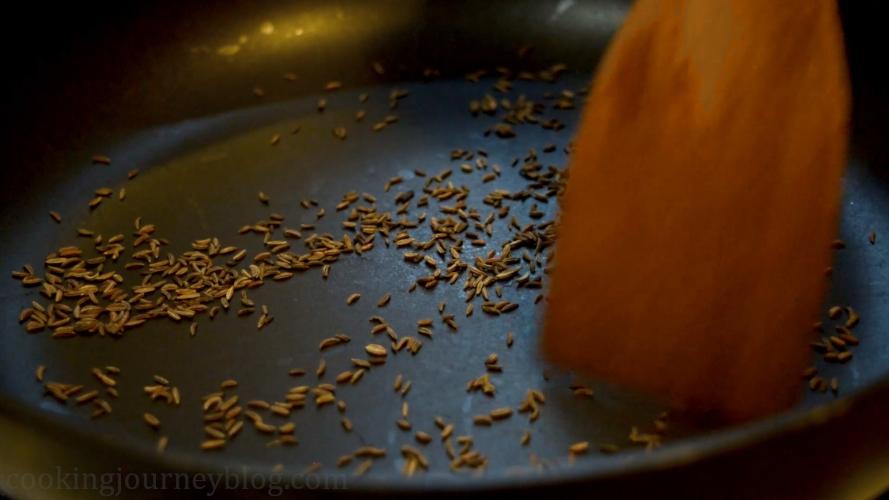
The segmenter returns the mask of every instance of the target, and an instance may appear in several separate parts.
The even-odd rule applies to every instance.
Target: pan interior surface
[[[91,126],[58,143],[28,171],[13,173],[5,186],[1,260],[8,271],[30,263],[40,274],[46,254],[66,245],[94,246],[77,228],[133,243],[135,218],[156,226],[156,236],[168,240],[161,255],[189,252],[194,241],[209,238],[248,251],[242,269],[265,247],[262,234],[238,230],[280,213],[283,226],[299,230],[303,238],[289,240],[293,252],[302,253],[309,234],[357,235],[341,225],[353,208],[335,209],[349,191],[374,195],[354,203],[414,221],[426,215],[410,233],[418,242],[431,239],[430,219],[460,218],[451,196],[417,206],[425,187],[444,187],[465,193],[466,206],[479,210],[478,218],[464,217],[476,239],[463,236],[462,259],[474,265],[532,224],[539,233],[557,214],[557,200],[521,172],[535,157],[542,170],[563,169],[582,97],[597,56],[627,6],[622,2],[527,4],[519,15],[482,9],[482,18],[512,20],[490,52],[456,63],[440,48],[425,61],[420,49],[445,30],[420,3],[403,2],[400,13],[384,16],[358,2],[327,9],[320,3],[295,13],[270,6],[238,21],[232,12],[226,22],[165,47],[142,73],[159,88],[139,106],[138,91],[113,93],[96,107]],[[0,392],[3,402],[48,427],[97,443],[115,442],[138,456],[153,456],[158,437],[167,436],[169,463],[210,469],[248,464],[257,470],[300,472],[318,461],[325,472],[351,474],[363,459],[337,469],[337,460],[363,446],[386,448],[386,457],[374,460],[366,480],[385,486],[499,480],[520,475],[596,473],[645,456],[645,444],[630,439],[631,432],[663,435],[665,450],[689,437],[718,439],[720,431],[706,430],[680,418],[663,418],[658,402],[558,370],[538,357],[537,340],[545,289],[546,243],[515,247],[523,274],[539,248],[541,260],[531,275],[543,279],[544,289],[522,287],[504,279],[499,296],[491,284],[489,301],[509,301],[519,307],[497,315],[484,313],[481,299],[466,301],[465,277],[409,292],[416,280],[434,273],[432,264],[406,262],[395,231],[377,235],[371,251],[341,255],[324,279],[318,266],[280,282],[271,279],[247,293],[258,309],[246,317],[238,317],[239,294],[230,309],[211,320],[202,315],[192,336],[189,321],[158,318],[115,338],[92,336],[53,341],[47,331],[26,335],[17,316],[33,300],[46,303],[37,290],[10,279],[2,281],[4,348]],[[837,252],[828,304],[852,305],[863,319],[855,331],[862,344],[849,364],[817,364],[822,377],[840,379],[840,393],[805,391],[798,414],[868,388],[886,376],[889,351],[880,325],[889,324],[889,313],[881,302],[889,293],[881,234],[889,234],[889,199],[885,175],[854,159],[848,169],[841,234],[847,248]],[[332,383],[346,410],[309,403],[286,418],[264,413],[265,421],[278,426],[293,421],[297,446],[268,446],[278,436],[262,434],[249,425],[221,451],[201,451],[205,414],[200,401],[230,378],[239,383],[224,394],[247,400],[282,401],[293,386]],[[37,365],[46,365],[45,379],[103,389],[91,372],[93,367],[120,366],[112,414],[92,420],[92,406],[58,403],[33,379]],[[352,358],[367,358],[365,344],[391,345],[385,333],[371,334],[373,315],[381,316],[397,333],[423,342],[418,353],[390,351],[384,364],[371,366],[355,384],[333,382],[340,372],[356,370]],[[520,95],[540,104],[543,118],[557,118],[565,127],[554,131],[533,123],[514,124],[515,138],[484,133],[502,120],[504,98],[514,107]],[[453,425],[451,442],[464,435],[486,463],[484,475],[465,465],[455,474],[435,417]],[[159,374],[181,390],[182,406],[163,405],[143,393]],[[405,479],[403,444],[422,450],[429,468]],[[552,82],[516,78],[519,71],[539,72],[565,60],[569,69]],[[507,216],[485,201],[496,190],[532,193],[522,199],[506,200]],[[529,421],[529,412],[518,412],[530,389],[542,391],[539,420]],[[495,115],[469,113],[469,102],[489,95],[499,103]],[[513,408],[512,416],[480,427],[473,418],[503,407]],[[488,373],[494,396],[467,390],[467,383]],[[552,33],[565,33],[570,51],[545,53]],[[344,58],[318,70],[305,68],[306,62],[321,53]],[[498,92],[498,60],[510,68],[510,90]],[[346,333],[352,341],[319,352],[319,341]],[[86,204],[104,186],[115,193],[92,210]],[[275,320],[258,330],[260,306],[266,306]],[[572,110],[554,107],[567,92],[577,96]],[[570,445],[589,441],[590,452],[571,458]],[[449,260],[432,249],[425,252],[443,272]],[[432,319],[432,338],[418,334],[418,320]],[[412,189],[408,212],[399,215],[400,196]],[[159,431],[145,425],[145,411],[161,419]],[[494,352],[503,370],[488,371],[485,361]],[[522,36],[521,22],[548,18]],[[412,386],[404,396],[393,388],[396,377]],[[415,442],[417,430],[433,436],[428,446]],[[381,74],[369,62],[385,56],[386,71]],[[343,89],[324,91],[325,81],[343,81]],[[55,141],[71,123],[63,121],[50,134]],[[371,127],[389,116],[398,117],[378,132]],[[477,82],[466,80],[465,73],[486,69]],[[90,160],[95,153],[109,156],[110,166]],[[124,271],[129,284],[142,279],[138,271]],[[328,366],[322,378],[314,374],[322,357]],[[515,54],[527,44],[537,47],[531,56]],[[457,149],[471,152],[472,157],[451,158]],[[596,44],[595,54],[584,56],[586,43]],[[50,209],[62,215],[58,224],[47,215]],[[24,146],[38,148],[41,142],[29,137]],[[392,91],[405,91],[393,108]],[[302,36],[313,40],[308,49],[298,44]],[[392,298],[385,307],[376,304],[386,293]],[[410,431],[397,426],[398,419],[410,421]],[[349,306],[346,299],[357,292],[362,297]],[[150,76],[159,67],[170,67],[162,76]],[[129,261],[128,249],[113,268]],[[456,331],[442,320],[452,314]],[[344,431],[343,418],[351,420],[352,431]],[[295,83],[281,75],[296,71]],[[287,374],[299,367],[306,375]]]

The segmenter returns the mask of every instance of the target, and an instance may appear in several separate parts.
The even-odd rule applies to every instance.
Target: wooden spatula
[[[808,359],[807,342],[824,296],[831,243],[837,227],[842,173],[846,158],[849,91],[836,3],[831,0],[637,0],[598,70],[577,138],[562,208],[543,346],[551,358],[571,368],[651,392],[681,406],[736,421],[787,408],[801,391],[799,374]]]

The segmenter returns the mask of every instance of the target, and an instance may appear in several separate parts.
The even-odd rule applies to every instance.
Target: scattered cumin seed
[[[354,456],[359,457],[384,458],[386,454],[386,450],[384,448],[380,448],[372,446],[363,446],[354,451]]]
[[[99,394],[97,390],[93,390],[79,395],[75,399],[76,404],[78,405],[87,403],[97,398]]]
[[[389,303],[391,298],[391,294],[387,293],[385,293],[377,303],[377,307],[384,307]]]
[[[206,440],[202,442],[200,446],[202,450],[215,450],[223,448],[225,445],[226,441],[222,439],[214,439],[210,440]]]
[[[481,426],[488,426],[492,425],[493,421],[491,416],[487,415],[477,415],[473,417],[473,424]]]
[[[111,160],[109,156],[101,154],[94,154],[91,158],[92,163],[97,164],[106,165],[106,166],[111,164]]]
[[[61,223],[61,216],[58,212],[54,211],[49,211],[49,214],[52,219],[57,223]]]
[[[491,411],[489,415],[492,419],[496,420],[500,420],[508,418],[512,415],[513,411],[511,407],[500,407],[502,408],[497,408]]]
[[[842,307],[837,305],[838,306],[833,306],[828,310],[828,314],[829,318],[835,320],[839,318],[843,313],[843,309]]]
[[[347,297],[346,301],[347,305],[351,305],[358,301],[360,299],[361,295],[360,293],[352,293]]]
[[[155,430],[159,429],[161,424],[159,419],[154,415],[147,412],[143,414],[143,418],[146,424],[150,427]]]
[[[93,375],[103,384],[106,386],[112,387],[116,385],[117,382],[112,378],[107,375],[97,368],[93,368],[92,371]]]
[[[371,468],[373,464],[373,460],[367,459],[359,464],[354,471],[354,476],[360,476],[364,474]]]
[[[573,455],[577,455],[587,453],[589,446],[589,442],[585,441],[580,441],[582,442],[577,442],[573,444],[569,447],[569,453]]]
[[[853,328],[859,324],[860,320],[860,316],[854,308],[846,306],[844,309],[847,315],[847,319],[845,325],[846,328],[849,329]]]
[[[446,440],[446,439],[452,435],[454,428],[453,424],[447,424],[442,430],[440,436],[442,441]]]
[[[384,346],[377,344],[367,344],[365,347],[365,351],[372,356],[384,357],[387,356],[387,350]]]

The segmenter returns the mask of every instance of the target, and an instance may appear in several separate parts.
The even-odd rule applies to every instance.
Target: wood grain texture
[[[669,398],[676,406],[712,411],[728,420],[745,420],[789,407],[800,392],[799,372],[808,359],[807,340],[823,299],[832,238],[837,226],[842,174],[847,152],[849,93],[838,15],[833,0],[641,0],[635,4],[598,71],[577,139],[560,224],[555,267],[543,345],[549,356],[567,366]]]

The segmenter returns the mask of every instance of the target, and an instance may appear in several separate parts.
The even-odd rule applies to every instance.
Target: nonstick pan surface
[[[430,269],[405,262],[395,245],[340,258],[325,281],[317,268],[249,292],[255,303],[267,305],[275,321],[258,332],[255,315],[239,319],[232,310],[211,321],[200,317],[197,335],[189,336],[189,322],[152,321],[115,339],[95,336],[53,341],[46,332],[26,335],[16,316],[40,294],[12,279],[1,281],[3,346],[0,373],[4,449],[0,462],[7,471],[82,470],[216,471],[285,476],[300,485],[310,464],[320,462],[318,474],[354,490],[393,492],[508,489],[597,483],[603,491],[654,491],[661,486],[727,487],[741,469],[762,478],[802,476],[805,465],[827,469],[814,484],[845,482],[885,465],[885,432],[866,433],[881,411],[889,365],[887,251],[879,235],[889,235],[889,185],[877,150],[861,140],[849,166],[840,236],[848,246],[837,254],[829,304],[851,305],[862,315],[854,361],[846,365],[818,365],[822,375],[840,379],[840,394],[809,392],[801,380],[802,403],[792,412],[734,429],[703,429],[677,418],[671,418],[662,448],[650,453],[627,439],[632,426],[649,433],[662,405],[595,381],[584,381],[545,363],[536,347],[543,302],[534,304],[538,291],[505,286],[502,295],[520,306],[514,312],[491,318],[478,309],[467,319],[462,284],[408,293],[408,286]],[[10,80],[12,129],[7,128],[0,259],[7,272],[30,263],[39,269],[46,254],[61,246],[84,243],[75,230],[86,228],[108,237],[122,232],[130,242],[134,217],[155,225],[173,253],[187,251],[193,240],[211,237],[254,253],[262,250],[262,236],[238,233],[238,228],[279,212],[288,226],[316,222],[318,231],[341,235],[343,214],[333,208],[349,190],[373,193],[379,209],[394,212],[397,192],[424,186],[416,171],[454,170],[448,181],[469,189],[467,204],[491,212],[481,199],[493,189],[523,190],[527,183],[510,164],[534,147],[544,165],[563,166],[578,110],[553,110],[543,94],[582,90],[628,6],[626,2],[401,2],[234,3],[226,7],[162,3],[89,14],[106,21],[65,48],[44,39],[45,62],[27,62],[28,73]],[[203,452],[201,397],[235,378],[240,399],[279,400],[292,385],[319,383],[312,372],[322,356],[329,366],[321,382],[331,382],[371,341],[369,315],[383,315],[399,333],[415,335],[417,319],[435,318],[434,335],[414,357],[403,351],[336,392],[348,410],[308,405],[287,418],[266,417],[271,423],[295,422],[298,446],[267,447],[270,438],[248,427],[221,452]],[[467,102],[492,92],[497,67],[538,72],[560,62],[568,68],[555,83],[515,81],[507,97],[525,96],[548,104],[544,114],[567,125],[561,132],[520,124],[511,140],[483,134],[497,119],[468,113]],[[33,372],[42,363],[48,379],[97,386],[89,369],[113,364],[123,369],[112,414],[91,420],[89,407],[62,405],[45,395]],[[438,415],[455,425],[454,435],[469,435],[488,462],[485,472],[451,471],[433,419]],[[473,426],[472,416],[503,406],[517,407],[531,387],[547,396],[536,423],[520,413],[490,427]],[[464,174],[449,156],[453,149],[483,150],[504,172],[492,183],[483,182],[481,173]],[[183,405],[174,408],[151,402],[141,391],[156,373],[168,378],[182,391]],[[358,461],[337,469],[337,458],[367,444],[388,450],[362,478],[351,475]],[[466,392],[466,382],[485,373],[484,358],[496,351],[504,372],[492,374],[496,397]],[[403,443],[423,449],[430,469],[409,478],[401,474]],[[506,218],[497,220],[488,247],[465,246],[466,259],[498,249],[509,235]],[[552,220],[558,207],[530,199],[512,203],[512,213],[525,225],[533,202]],[[86,206],[95,188],[127,189],[125,202],[113,197],[93,211]],[[341,331],[353,337],[350,343],[319,354],[318,341]],[[459,332],[452,332],[438,320],[440,303],[457,318]],[[567,450],[576,441],[590,441],[591,453],[570,460]],[[403,400],[410,404],[411,432],[396,427]],[[404,399],[391,389],[396,373],[413,384]],[[298,201],[315,198],[327,213],[320,221]],[[570,387],[580,381],[595,390],[592,399],[576,399]],[[150,430],[141,419],[147,410],[161,418],[162,430]],[[400,119],[379,133],[370,125],[391,113]],[[410,91],[392,111],[387,99],[394,88]],[[436,437],[428,446],[418,445],[412,437],[418,429]],[[617,444],[623,451],[613,455],[598,453],[599,444]],[[488,69],[478,84],[464,79],[465,73]],[[170,437],[165,454],[154,452],[159,435]],[[341,90],[324,92],[324,84],[334,79],[344,83]],[[396,175],[405,180],[385,193],[383,184]],[[109,155],[110,166],[92,163],[93,154]],[[391,292],[391,305],[377,309],[376,300]],[[349,132],[344,141],[330,131],[343,124]],[[342,415],[354,422],[351,434],[341,430]],[[287,375],[296,366],[310,373],[298,379]],[[357,291],[363,298],[349,307],[345,297]],[[260,190],[271,198],[268,207],[256,200]],[[46,214],[52,209],[63,215],[59,225]],[[364,123],[354,122],[358,108],[368,113]],[[371,61],[381,61],[386,73],[373,72]],[[527,447],[518,443],[525,430],[532,433]],[[324,113],[315,110],[321,97],[328,99]],[[427,216],[443,216],[432,201]],[[514,346],[506,347],[506,332],[514,332]],[[773,487],[801,491],[791,482]]]

